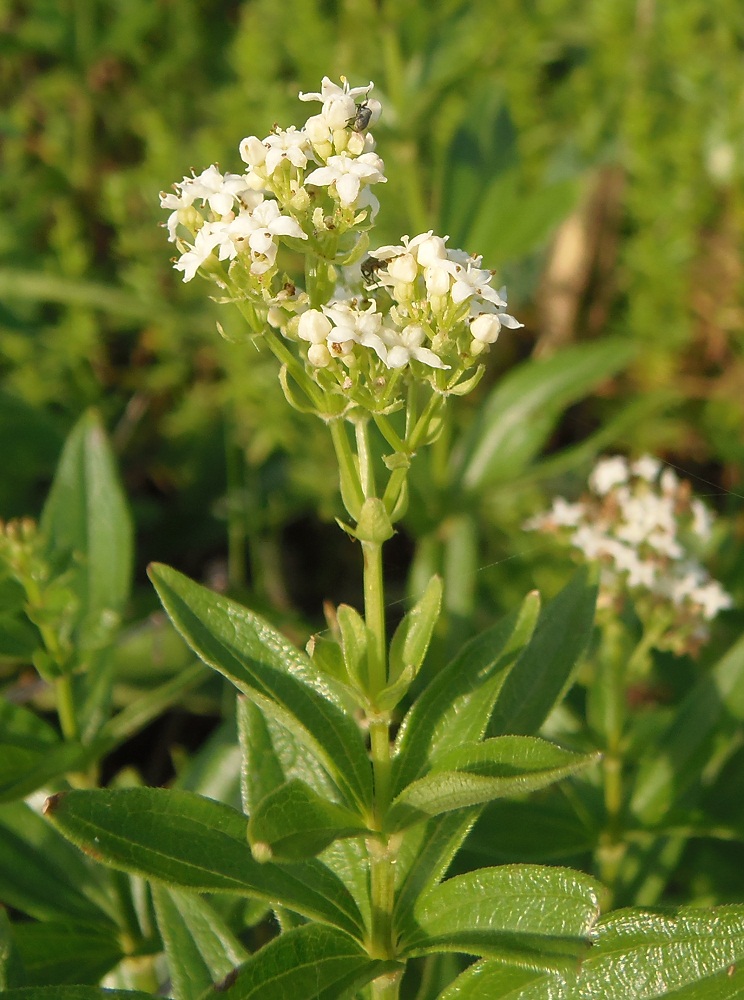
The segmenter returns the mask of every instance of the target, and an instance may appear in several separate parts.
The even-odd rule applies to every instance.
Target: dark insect
[[[364,132],[368,127],[372,118],[373,110],[369,105],[367,101],[365,101],[356,105],[356,112],[355,116],[351,121],[352,130],[359,133]]]
[[[366,257],[362,263],[360,268],[363,280],[367,285],[371,284],[375,281],[376,273],[379,269],[384,268],[385,262],[372,257]]]

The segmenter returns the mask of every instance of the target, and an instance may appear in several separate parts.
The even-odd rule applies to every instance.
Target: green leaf
[[[650,1000],[661,997],[677,1000],[727,1000],[740,995],[744,979],[738,966],[744,959],[744,905],[708,909],[685,908],[667,913],[621,910],[609,915],[598,924],[592,952],[582,966],[577,985],[569,994],[570,1000],[627,1000],[632,989],[633,1000]]]
[[[545,606],[529,644],[506,679],[498,695],[488,728],[488,735],[495,736],[508,733],[530,735],[536,733],[568,687],[573,671],[591,636],[597,590],[596,586],[588,582],[587,570],[581,568],[562,591]]]
[[[117,929],[113,926],[84,924],[70,921],[62,923],[48,921],[40,923],[32,922],[18,922],[14,924],[14,934],[26,976],[26,985],[76,984],[94,985],[124,957]]]
[[[78,986],[41,986],[8,990],[2,994],[3,1000],[162,1000],[155,995],[139,991],[117,990],[104,989],[92,986]]]
[[[565,408],[583,397],[597,384],[628,364],[636,352],[636,346],[626,338],[604,338],[599,342],[571,347],[543,360],[527,360],[501,379],[479,412],[454,459],[453,478],[467,491],[477,491],[497,483],[512,480],[524,470],[544,446]]]
[[[576,204],[580,190],[579,182],[572,178],[549,184],[544,184],[531,191],[524,189],[519,168],[494,178],[483,194],[480,211],[470,232],[467,245],[477,247],[492,268],[507,262],[522,258],[545,245],[559,224],[570,215]],[[494,227],[492,220],[499,217],[499,227]]]
[[[425,772],[429,759],[464,742],[475,741],[483,735],[499,692],[507,676],[529,641],[539,613],[539,595],[534,592],[527,596],[518,614],[511,614],[468,643],[449,665],[436,676],[415,702],[403,720],[396,742],[396,755],[393,766],[393,787],[396,794]]]
[[[285,933],[262,948],[219,988],[220,1000],[339,1000],[351,996],[369,982],[387,972],[393,973],[401,968],[397,963],[372,959],[352,938],[338,930],[318,925],[307,925]]]
[[[247,817],[228,806],[185,791],[142,788],[109,791],[73,791],[48,798],[44,813],[62,833],[93,857],[119,869],[161,881],[169,885],[202,891],[246,894],[285,906],[299,913],[356,932],[360,929],[359,911],[342,882],[318,861],[303,862],[284,868],[274,864],[260,864],[252,858],[247,841]]]
[[[368,827],[357,814],[319,795],[301,781],[294,779],[271,791],[256,807],[249,822],[248,834],[254,856],[257,860],[264,861],[273,859],[292,861],[317,855],[334,840],[369,833]]]
[[[468,856],[467,867],[474,868],[481,864],[517,861],[551,861],[575,856],[595,848],[600,831],[589,826],[569,803],[559,790],[557,794],[530,798],[526,800],[500,800],[485,808],[469,836],[463,850]]]
[[[107,872],[95,867],[33,810],[22,801],[0,806],[0,898],[5,904],[39,920],[70,920],[96,922],[104,920],[111,907],[104,885]]]
[[[18,799],[31,793],[44,784],[74,768],[84,755],[84,749],[76,744],[62,744],[56,731],[32,712],[4,700],[0,700],[0,787],[0,802]]]
[[[439,996],[436,1000],[567,1000],[567,981],[565,976],[554,970],[537,970],[507,965],[500,961],[486,960],[475,963],[459,976]]]
[[[474,808],[469,810],[461,810],[436,816],[405,831],[396,864],[396,877],[399,887],[396,892],[395,913],[395,925],[403,928],[411,919],[410,914],[421,895],[441,880],[472,826],[480,810]]]
[[[337,621],[339,630],[344,661],[348,678],[361,690],[365,692],[368,688],[367,654],[368,640],[368,630],[364,620],[355,609],[348,605],[342,604],[337,607]]]
[[[265,796],[288,780],[297,778],[328,799],[335,793],[335,787],[317,758],[309,752],[294,736],[292,732],[264,714],[260,708],[245,697],[239,696],[237,703],[237,718],[243,762],[241,778],[241,786],[244,811],[250,815]]]
[[[29,746],[28,742],[19,738],[13,741],[0,739],[0,802],[12,801],[20,799],[51,781],[75,769],[87,753],[86,749],[77,744],[70,743],[57,745],[53,747],[41,747],[35,742]]]
[[[232,969],[248,959],[248,954],[209,903],[197,895],[154,885],[152,889],[159,930],[164,944],[173,989],[177,1000],[197,1000],[201,993],[229,974]]]
[[[390,645],[390,679],[393,683],[404,671],[409,670],[413,679],[421,666],[430,642],[433,631],[439,616],[441,606],[443,586],[441,576],[432,576],[421,598],[411,610],[406,614],[396,630]]]
[[[22,986],[25,982],[25,974],[14,938],[13,929],[5,907],[0,907],[0,995],[4,995],[4,991],[14,987]]]
[[[409,785],[393,800],[386,822],[386,829],[391,832],[402,829],[433,815],[488,802],[498,798],[522,793],[546,786],[596,762],[598,755],[586,755],[575,753],[534,737],[504,736],[477,743],[465,744],[434,759],[432,772]]]
[[[576,955],[588,944],[588,936],[599,916],[598,883],[585,875],[566,869],[526,865],[482,869],[452,878],[423,894],[414,908],[413,918],[414,928],[403,933],[402,951],[409,956],[444,950],[454,950],[495,957],[536,958],[553,954]]]
[[[133,531],[125,495],[122,489],[113,455],[98,416],[94,411],[88,411],[75,426],[66,441],[40,523],[49,540],[50,554],[55,561],[59,558],[68,559],[74,553],[81,558],[74,576],[74,587],[84,613],[83,637],[97,643],[101,629],[105,633],[111,626],[110,617],[113,613],[118,618],[128,598],[131,584],[133,552]]]
[[[714,739],[727,715],[740,722],[744,719],[744,638],[739,640],[713,668],[700,679],[679,707],[668,727],[658,742],[658,751],[644,760],[637,778],[631,801],[631,811],[646,824],[655,824],[663,821],[674,804],[697,782],[708,759],[715,749]]]
[[[199,585],[172,569],[158,564],[150,567],[150,575],[166,610],[179,631],[203,661],[225,675],[268,715],[293,732],[298,741],[309,748],[352,801],[362,808],[372,808],[372,771],[359,729],[325,683],[314,671],[310,660],[261,619],[242,606]]]

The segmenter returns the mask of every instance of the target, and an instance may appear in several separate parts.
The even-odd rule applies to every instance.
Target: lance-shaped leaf
[[[715,748],[714,740],[727,714],[740,722],[744,719],[744,638],[742,638],[697,683],[679,707],[659,742],[659,751],[645,759],[638,776],[631,802],[631,809],[645,824],[659,823],[673,806],[699,779],[700,774]]]
[[[149,993],[139,991],[119,990],[106,989],[93,986],[42,986],[13,989],[8,990],[2,993],[3,1000],[163,1000],[161,998]]]
[[[45,813],[56,827],[91,856],[120,869],[161,881],[172,886],[212,892],[244,893],[280,905],[305,915],[358,933],[361,922],[357,906],[341,881],[318,861],[303,862],[286,868],[273,864],[260,864],[252,858],[247,841],[247,817],[228,806],[185,791],[141,788],[108,791],[73,791],[52,796],[46,803]]]
[[[593,950],[581,968],[577,984],[570,994],[570,1000],[628,1000],[653,1000],[660,997],[671,1000],[731,1000],[742,995],[744,976],[741,964],[744,959],[744,905],[731,905],[709,909],[685,908],[667,913],[636,910],[621,910],[609,915],[597,925]]]
[[[559,417],[568,405],[580,399],[598,382],[624,367],[631,359],[637,348],[626,339],[604,339],[600,342],[579,345],[560,352],[547,359],[526,361],[500,380],[478,415],[454,457],[455,474],[465,490],[474,491],[495,483],[513,480],[539,452],[549,437]]]
[[[233,969],[248,959],[249,955],[209,903],[197,895],[154,885],[152,889],[159,931],[164,945],[173,989],[177,1000],[195,1000],[214,983],[223,980]]]
[[[19,741],[7,741],[0,739],[0,801],[11,801],[22,798],[51,781],[77,768],[87,756],[87,750],[78,744],[68,743],[42,749],[37,746],[24,745]]]
[[[411,919],[410,914],[421,895],[441,880],[472,826],[480,810],[475,808],[468,810],[459,810],[433,817],[422,823],[405,831],[396,864],[396,878],[398,885],[396,896],[394,920],[397,927],[404,927]]]
[[[576,664],[591,636],[597,591],[596,586],[589,582],[586,570],[581,568],[559,594],[545,606],[530,642],[498,694],[488,729],[488,735],[515,734],[531,735],[537,733],[553,707],[558,703],[569,685]]]
[[[255,858],[261,862],[272,859],[291,861],[315,856],[335,840],[370,832],[360,815],[319,795],[303,782],[295,778],[272,791],[258,804],[251,817],[248,828],[249,841]]]
[[[90,410],[78,422],[67,439],[41,519],[41,527],[48,538],[52,558],[68,557],[75,552],[80,558],[74,577],[74,589],[80,599],[83,616],[84,636],[97,643],[107,615],[121,612],[130,591],[133,550],[133,530],[127,504],[111,449],[97,414]]]
[[[472,965],[452,982],[436,1000],[568,1000],[569,977],[554,970],[540,970],[508,965],[501,961],[485,960]]]
[[[435,758],[432,772],[407,786],[393,801],[386,823],[386,829],[391,832],[403,829],[430,816],[492,801],[498,798],[519,794],[549,785],[596,762],[598,755],[585,755],[572,752],[536,737],[496,737],[481,743],[466,744]]]
[[[599,915],[598,884],[588,876],[566,869],[526,865],[482,869],[452,878],[423,894],[414,908],[412,926],[404,930],[402,948],[406,955],[416,955],[442,950],[456,950],[493,957],[519,958],[521,952],[536,957],[543,951],[545,956],[579,954],[588,943],[588,936]]]
[[[0,910],[0,996],[8,989],[22,986],[25,982],[25,973],[15,941],[12,926],[6,910],[3,906]]]
[[[98,924],[108,919],[112,905],[104,884],[109,874],[99,866],[95,866],[23,801],[0,806],[0,898],[6,904],[38,920],[85,921]]]
[[[351,801],[363,808],[372,807],[372,771],[358,726],[347,714],[323,680],[314,672],[311,661],[265,622],[246,608],[199,585],[169,567],[152,565],[150,575],[165,608],[178,630],[204,662],[225,675],[266,713],[292,732],[322,763]]]
[[[390,680],[394,681],[406,670],[410,670],[413,677],[422,665],[433,631],[440,613],[443,587],[441,577],[435,575],[430,580],[421,598],[411,610],[406,614],[396,630],[390,645]]]
[[[539,596],[535,591],[526,598],[518,614],[511,614],[466,645],[461,652],[426,688],[404,718],[396,743],[396,756],[393,768],[393,788],[397,794],[427,770],[431,758],[463,743],[478,740],[484,733],[494,704],[508,674],[528,643],[536,624],[539,607]]]
[[[48,921],[38,923],[22,921],[14,924],[14,935],[25,973],[25,985],[76,984],[94,985],[124,957],[118,929],[111,925],[95,925],[67,921],[63,923]]]
[[[319,794],[329,799],[335,792],[335,786],[316,757],[309,753],[290,731],[265,714],[258,706],[245,697],[239,697],[237,704],[237,720],[243,763],[241,777],[241,787],[244,811],[250,816],[264,797],[289,780],[299,779]]]
[[[332,928],[310,924],[284,933],[262,948],[247,962],[215,990],[221,1000],[339,1000],[352,996],[367,983],[385,973],[393,973],[401,968],[399,964],[372,958],[348,935]]]

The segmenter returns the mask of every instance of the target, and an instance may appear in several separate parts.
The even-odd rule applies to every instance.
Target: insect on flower
[[[348,122],[354,132],[361,133],[365,132],[379,117],[381,109],[380,102],[371,98],[367,98],[362,102],[356,104],[356,112],[353,118],[350,118]]]

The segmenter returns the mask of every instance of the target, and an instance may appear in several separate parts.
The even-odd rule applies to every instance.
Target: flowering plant
[[[167,991],[179,1000],[220,995],[230,1000],[334,1000],[344,998],[443,1000],[581,1000],[669,995],[729,998],[742,982],[734,963],[744,954],[744,915],[739,907],[660,914],[628,909],[599,916],[630,843],[625,838],[626,786],[605,776],[619,769],[622,728],[607,726],[603,761],[587,734],[567,727],[561,745],[538,734],[561,731],[561,701],[590,642],[597,589],[583,569],[545,606],[535,590],[514,610],[463,645],[440,671],[432,668],[428,651],[437,641],[443,580],[432,575],[389,639],[382,550],[406,508],[409,469],[419,451],[439,437],[446,400],[473,390],[501,327],[520,328],[480,258],[448,247],[446,238],[428,232],[371,250],[369,234],[379,204],[371,188],[386,181],[370,130],[382,111],[370,84],[356,88],[324,78],[320,92],[299,95],[322,106],[304,125],[242,140],[243,174],[222,174],[215,165],[180,182],[162,201],[184,282],[201,276],[244,316],[248,335],[277,355],[286,400],[328,424],[337,460],[345,531],[358,542],[363,556],[364,611],[343,604],[327,610],[328,628],[301,649],[250,609],[158,563],[149,574],[174,627],[199,659],[238,689],[235,718],[239,748],[229,747],[240,791],[235,798],[193,774],[174,788],[93,787],[89,762],[194,681],[194,667],[101,726],[114,662],[76,656],[67,642],[56,661],[38,660],[59,685],[63,741],[53,749],[57,770],[45,770],[38,747],[19,794],[39,788],[70,759],[75,770],[43,806],[47,824],[25,803],[20,811],[37,842],[50,844],[49,880],[58,883],[67,864],[82,886],[73,901],[79,921],[98,920],[100,938],[120,949],[96,971],[113,993],[95,986],[10,988],[9,1000],[151,998]],[[69,557],[72,536],[100,577],[76,576],[81,609],[93,608],[105,623],[120,604],[125,531],[110,540],[119,562],[106,558],[106,525],[126,522],[101,434],[79,430],[64,456],[44,526]],[[470,864],[468,851],[485,835],[492,846],[521,809],[520,837],[540,829],[540,810],[526,796],[568,786],[566,794],[586,803],[606,888],[591,873],[542,863]],[[630,542],[631,521],[610,527],[608,494],[617,485],[647,514],[654,476],[646,459],[631,469],[604,465],[593,479],[594,500],[574,509],[564,504],[533,526],[593,527],[595,551],[605,561]],[[663,484],[654,527],[638,560],[674,548]],[[23,585],[19,543],[38,556],[35,534],[26,527],[7,532],[7,565]],[[54,741],[22,713],[10,711],[16,746]],[[700,525],[705,515],[677,490],[673,513]],[[624,565],[608,585],[636,587],[644,563]],[[104,467],[70,517],[70,486]],[[248,955],[243,932],[259,925],[265,943]],[[715,601],[698,577],[691,596],[705,610]],[[33,915],[47,912],[34,868]],[[58,637],[46,616],[33,607],[51,647]],[[69,615],[57,617],[58,634],[71,638]],[[23,907],[29,898],[0,859]],[[18,851],[14,812],[4,835]],[[82,861],[62,837],[81,847],[93,861]],[[595,805],[604,772],[606,803]],[[639,829],[646,820],[641,800],[635,815]]]

